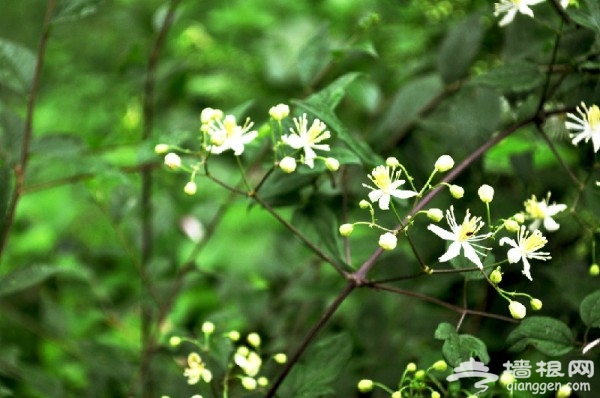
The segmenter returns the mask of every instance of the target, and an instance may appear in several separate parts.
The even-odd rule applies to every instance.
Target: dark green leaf
[[[297,64],[300,78],[302,82],[305,86],[309,86],[312,82],[327,65],[330,61],[331,57],[329,43],[327,39],[328,33],[328,26],[323,24],[315,33],[304,46],[300,52]]]
[[[471,82],[473,84],[483,85],[501,90],[504,92],[521,92],[530,90],[540,85],[543,81],[543,75],[537,66],[531,63],[524,61],[518,60],[510,63],[504,64],[481,75],[475,77]]]
[[[470,16],[451,30],[442,44],[439,52],[438,63],[438,69],[445,83],[452,83],[466,76],[471,65],[480,47],[484,31],[481,21],[481,17],[478,13]]]
[[[454,328],[451,324],[445,322],[439,324],[434,334],[434,337],[439,340],[445,340],[449,339],[452,335],[456,334],[456,332]]]
[[[22,118],[15,113],[10,111],[7,109],[0,109],[0,160],[6,162],[6,164],[13,166],[19,163],[20,159],[22,144],[22,140],[24,128],[24,123]]]
[[[4,230],[6,220],[6,216],[9,206],[11,199],[13,187],[12,174],[9,168],[5,165],[0,165],[0,231]]]
[[[565,354],[573,349],[574,338],[573,334],[567,325],[560,321],[549,317],[533,316],[524,319],[517,328],[510,333],[507,339],[507,343],[510,347],[510,351],[517,352],[523,351],[528,346],[532,346],[544,354],[550,356],[560,356]]]
[[[596,0],[584,0],[587,10],[571,10],[569,13],[570,16],[577,24],[595,31],[598,34],[600,34],[600,3]]]
[[[472,88],[466,88],[461,91],[453,105],[451,116],[452,123],[456,130],[456,139],[475,144],[477,139],[489,136],[493,132],[498,128],[500,124],[501,106],[499,93],[494,90],[482,87],[476,87]]]
[[[335,381],[348,361],[352,350],[352,345],[350,337],[345,333],[341,333],[337,335],[325,338],[315,344],[308,349],[303,360],[293,368],[289,375],[285,380],[280,389],[280,396],[285,397],[306,398],[321,397],[333,394],[334,391],[330,385]]]
[[[5,39],[0,39],[0,86],[4,86],[18,93],[25,94],[29,92],[32,80],[36,62],[36,56],[27,48],[18,44]]]
[[[598,290],[590,294],[583,299],[580,305],[580,314],[583,321],[588,327],[600,327],[600,290]]]
[[[471,335],[465,334],[459,335],[451,325],[447,323],[440,323],[435,332],[434,337],[439,340],[444,340],[442,351],[445,358],[449,365],[453,367],[460,365],[460,363],[468,361],[472,358],[477,358],[484,363],[488,363],[490,359],[485,343],[478,338]]]
[[[65,269],[53,266],[45,265],[32,265],[27,267],[19,268],[1,277],[0,278],[0,297],[8,295],[26,289],[35,285],[58,273],[66,271]]]
[[[63,0],[60,4],[56,13],[53,19],[53,22],[63,22],[75,20],[86,17],[95,13],[102,0]]]

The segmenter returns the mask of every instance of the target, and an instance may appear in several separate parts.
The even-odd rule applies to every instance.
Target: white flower
[[[438,258],[440,262],[446,262],[458,256],[462,247],[464,256],[480,268],[484,268],[478,255],[479,254],[485,255],[472,246],[475,246],[481,249],[487,249],[480,245],[473,243],[479,241],[489,238],[491,233],[476,235],[478,231],[482,228],[484,224],[479,217],[472,217],[468,209],[461,225],[457,225],[454,213],[453,206],[446,212],[446,219],[450,227],[451,231],[447,231],[431,223],[428,227],[429,230],[437,235],[442,239],[452,241],[445,254]]]
[[[540,3],[546,0],[500,0],[500,2],[495,4],[494,16],[498,16],[501,14],[506,13],[499,23],[499,26],[505,26],[512,22],[518,12],[525,15],[532,17],[534,16],[533,11],[529,7]]]
[[[240,126],[236,124],[235,116],[231,115],[227,115],[224,120],[216,119],[209,125],[208,132],[212,144],[207,146],[207,150],[214,154],[220,154],[227,150],[231,149],[234,153],[237,157],[242,154],[244,150],[244,146],[259,136],[257,131],[249,131],[254,124],[247,118],[244,125]]]
[[[530,231],[538,229],[542,221],[545,229],[552,232],[558,230],[560,226],[552,217],[568,208],[565,204],[557,204],[555,203],[551,205],[548,204],[550,196],[550,194],[548,194],[547,198],[538,202],[536,196],[534,195],[529,199],[524,202],[525,210],[528,216],[534,220],[529,227]]]
[[[397,189],[405,183],[405,180],[399,180],[401,170],[395,170],[395,168],[381,165],[374,168],[368,177],[372,181],[376,188],[363,184],[363,186],[372,190],[368,195],[368,196],[372,203],[378,202],[380,209],[385,210],[389,209],[390,198],[393,196],[401,199],[405,199],[416,196],[416,192],[408,190],[403,190]]]
[[[569,135],[574,146],[583,140],[587,143],[591,138],[595,153],[600,149],[600,109],[597,105],[593,105],[589,108],[582,102],[581,107],[577,107],[577,111],[581,117],[579,117],[571,113],[567,113],[567,117],[575,121],[566,121],[564,126],[568,129],[578,131]]]
[[[196,353],[190,353],[187,358],[188,366],[184,372],[184,376],[188,378],[188,384],[192,385],[197,383],[201,379],[207,383],[209,383],[212,379],[212,373],[207,369],[200,356]]]
[[[295,149],[304,149],[304,163],[312,169],[314,166],[314,160],[317,156],[314,150],[318,150],[329,151],[331,147],[327,144],[320,144],[318,143],[331,137],[330,132],[326,130],[327,126],[318,119],[314,120],[310,128],[307,128],[308,124],[306,114],[303,114],[302,117],[293,119],[296,129],[289,128],[292,134],[282,136],[282,141],[287,145]]]
[[[509,244],[512,248],[508,251],[507,255],[509,263],[516,263],[522,260],[524,267],[522,272],[529,280],[533,280],[530,273],[530,265],[527,259],[547,260],[552,258],[548,252],[536,252],[547,244],[547,240],[538,229],[531,234],[525,227],[521,227],[520,231],[516,240],[504,237],[499,241],[500,245]]]
[[[244,372],[247,376],[254,377],[259,371],[262,364],[262,361],[260,357],[256,352],[251,350],[244,346],[240,346],[234,355],[234,361]]]
[[[389,232],[386,232],[380,236],[378,244],[379,244],[379,246],[385,250],[392,250],[396,247],[397,243],[397,237],[393,234]]]

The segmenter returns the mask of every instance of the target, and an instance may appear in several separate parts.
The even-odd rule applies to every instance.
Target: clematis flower
[[[588,109],[584,103],[581,103],[581,108],[577,106],[577,111],[581,117],[579,117],[571,113],[567,113],[567,117],[574,121],[566,121],[565,126],[567,129],[576,131],[576,133],[569,134],[573,144],[576,145],[583,140],[587,143],[591,138],[595,153],[600,149],[600,109],[597,105],[593,105]]]
[[[504,17],[499,21],[499,26],[505,26],[513,21],[517,13],[520,13],[531,17],[535,17],[530,7],[545,1],[546,0],[500,0],[500,3],[495,3],[495,7],[494,16],[498,16],[505,13]]]
[[[440,262],[445,262],[457,257],[460,253],[462,248],[465,257],[482,269],[483,265],[478,254],[486,255],[479,250],[474,248],[474,246],[480,249],[488,249],[480,245],[472,242],[480,241],[489,238],[491,233],[477,235],[485,223],[481,221],[481,217],[472,217],[468,209],[462,224],[458,225],[455,218],[453,205],[446,212],[446,218],[447,222],[450,227],[450,231],[445,230],[434,224],[429,224],[428,229],[444,240],[452,241],[445,254],[438,258]]]
[[[533,280],[530,273],[530,265],[528,259],[546,260],[551,259],[550,253],[544,252],[538,252],[538,250],[545,246],[548,240],[542,235],[541,231],[537,230],[530,234],[525,227],[521,227],[516,241],[507,237],[503,237],[499,242],[501,246],[508,243],[512,248],[508,250],[507,256],[510,263],[516,263],[522,260],[524,268],[522,272],[529,280]]]
[[[207,150],[214,154],[220,154],[227,150],[231,149],[237,157],[242,154],[244,150],[244,146],[254,140],[258,135],[258,131],[249,131],[254,124],[247,118],[244,125],[240,126],[236,123],[235,116],[231,115],[227,115],[224,120],[216,119],[209,125],[208,129],[211,145],[207,145]]]
[[[308,124],[306,114],[304,114],[299,118],[295,118],[293,119],[296,129],[290,128],[291,134],[282,136],[282,141],[287,145],[295,149],[303,149],[304,153],[304,163],[312,169],[314,166],[314,160],[317,156],[315,150],[329,151],[331,147],[327,144],[319,144],[320,142],[330,138],[331,135],[324,123],[318,119],[314,120],[310,128],[307,128]]]
[[[240,346],[234,355],[234,361],[244,372],[248,376],[253,377],[257,375],[259,371],[262,364],[262,360],[259,355],[255,352],[244,346]]]
[[[380,165],[374,168],[369,176],[368,176],[375,186],[375,188],[366,184],[363,184],[364,187],[371,189],[371,191],[368,196],[372,203],[378,202],[380,209],[385,210],[389,209],[390,198],[393,196],[401,199],[405,199],[416,196],[416,192],[409,190],[403,190],[397,189],[405,183],[405,180],[400,180],[401,169],[396,170],[394,167]]]
[[[550,196],[550,194],[548,194],[547,198],[538,202],[536,196],[534,195],[529,199],[524,202],[525,210],[528,216],[533,219],[533,221],[528,228],[533,231],[539,228],[539,227],[542,222],[545,229],[552,232],[558,230],[560,226],[552,217],[568,208],[565,204],[557,204],[555,203],[551,205],[548,204]]]
[[[193,385],[198,383],[200,379],[208,383],[212,380],[212,375],[211,371],[207,369],[205,364],[197,353],[190,353],[187,358],[188,366],[184,372],[184,376],[188,378],[188,384]]]

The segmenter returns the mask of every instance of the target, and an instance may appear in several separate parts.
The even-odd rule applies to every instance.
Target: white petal
[[[513,21],[515,16],[517,12],[517,9],[512,9],[507,12],[507,13],[502,19],[499,23],[499,27],[500,25],[502,27],[507,25]]]
[[[502,246],[506,243],[515,248],[519,246],[518,245],[515,241],[516,240],[506,237],[502,237],[499,242],[500,246]]]
[[[547,208],[547,214],[551,216],[553,216],[560,212],[564,211],[567,207],[565,204],[552,204],[554,205],[549,205]]]
[[[522,272],[531,282],[532,280],[532,278],[530,272],[530,265],[526,257],[523,257],[523,262],[524,266]]]
[[[391,192],[392,197],[393,196],[402,199],[407,199],[416,196],[417,194],[416,192],[408,190],[395,190]]]
[[[389,210],[390,196],[389,194],[383,194],[379,200],[379,205],[380,209],[385,210]]]
[[[452,240],[452,241],[456,240],[456,238],[455,234],[449,231],[447,231],[436,225],[432,224],[431,223],[428,227],[429,230],[434,233],[439,237],[445,240]]]
[[[374,203],[378,201],[383,195],[383,191],[381,190],[374,190],[370,192],[369,192],[368,196],[371,201],[372,202]]]
[[[523,258],[520,247],[516,247],[511,249],[507,252],[507,257],[509,262],[512,263],[517,263]]]
[[[458,256],[460,253],[461,244],[459,242],[455,241],[449,247],[445,254],[438,258],[440,262],[445,262]]]
[[[283,142],[287,145],[295,149],[299,149],[302,148],[303,144],[302,140],[299,136],[295,134],[290,134],[292,135],[285,135],[281,137]]]
[[[558,230],[560,226],[555,220],[550,217],[546,217],[543,221],[543,226],[544,224],[545,229],[551,232]]]
[[[464,252],[465,257],[468,259],[476,265],[481,269],[483,269],[483,265],[476,252],[474,248],[466,242],[463,242],[462,245]]]

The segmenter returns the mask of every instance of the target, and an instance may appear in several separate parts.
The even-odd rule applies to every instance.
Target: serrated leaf
[[[313,398],[326,396],[331,394],[335,391],[330,386],[337,378],[350,358],[352,347],[351,340],[347,333],[340,333],[340,334],[325,338],[315,344],[309,348],[304,357],[292,370],[281,386],[279,395],[283,397],[308,398]]]
[[[476,357],[485,364],[489,363],[490,359],[485,343],[478,338],[467,334],[463,334],[446,340],[442,348],[442,352],[448,364],[453,367],[460,365],[460,363],[468,361],[472,358]]]
[[[27,48],[18,44],[5,39],[0,39],[0,86],[4,86],[20,94],[27,94],[30,89],[33,77],[36,61],[34,53]]]
[[[589,327],[600,327],[600,290],[598,290],[590,294],[583,299],[580,305],[580,315],[584,323]]]
[[[518,60],[516,61],[502,65],[472,79],[471,84],[480,85],[496,88],[505,92],[522,92],[530,90],[540,85],[543,81],[543,75],[537,66],[528,62]]]
[[[471,65],[480,47],[484,31],[481,21],[481,17],[478,13],[470,16],[450,30],[439,51],[438,62],[438,70],[445,83],[449,84],[461,79],[466,76]]]
[[[54,266],[44,265],[32,265],[27,267],[19,268],[1,277],[0,278],[0,297],[15,293],[33,286],[41,282],[58,273],[66,271],[65,269]]]
[[[328,33],[328,25],[324,24],[315,33],[306,43],[300,51],[297,64],[301,82],[306,86],[310,85],[315,78],[327,65],[330,62],[331,56],[329,43],[327,39]]]
[[[523,351],[527,346],[531,346],[546,355],[551,356],[560,356],[565,354],[573,349],[574,338],[573,334],[567,325],[560,321],[550,317],[532,316],[524,319],[515,330],[510,333],[507,339],[507,343],[510,347],[509,351],[516,352]]]

